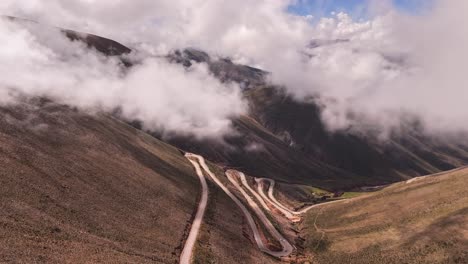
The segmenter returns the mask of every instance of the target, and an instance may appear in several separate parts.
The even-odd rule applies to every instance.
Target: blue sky
[[[368,14],[368,0],[297,0],[297,4],[289,7],[289,11],[295,14],[302,15],[307,15],[312,14],[316,19],[324,16],[329,16],[332,11],[338,12],[343,11],[355,18],[365,18]],[[393,4],[401,11],[411,13],[417,13],[429,4],[432,0],[392,0]]]

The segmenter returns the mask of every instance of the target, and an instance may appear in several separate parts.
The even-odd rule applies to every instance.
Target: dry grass
[[[191,166],[177,149],[154,139],[114,119],[101,115],[90,116],[64,106],[44,102],[0,109],[0,263],[63,263],[106,262],[111,260],[115,263],[173,263],[177,260],[184,234],[196,206],[199,189],[199,184]]]
[[[468,186],[468,170],[463,170],[434,177],[429,177],[407,184],[403,182],[395,184],[378,192],[365,195],[349,201],[327,205],[311,211],[303,224],[302,234],[306,239],[306,245],[309,253],[315,254],[316,263],[467,263],[468,231],[468,195],[466,191]]]
[[[94,263],[98,262],[111,263],[176,263],[189,228],[192,215],[196,210],[200,189],[199,182],[192,167],[177,149],[110,117],[102,115],[88,115],[67,107],[45,102],[0,109],[0,230],[0,263]],[[273,259],[260,252],[252,240],[249,228],[237,206],[216,186],[210,182],[210,204],[202,228],[195,254],[195,263],[275,263]],[[218,167],[210,165],[223,181],[227,181]]]

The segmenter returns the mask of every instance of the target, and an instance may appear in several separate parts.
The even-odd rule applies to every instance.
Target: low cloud
[[[266,150],[263,144],[257,143],[249,143],[245,148],[246,151],[249,152],[255,152],[253,153],[264,152]]]
[[[272,82],[286,86],[288,92],[300,101],[315,100],[321,105],[323,119],[330,130],[356,129],[361,130],[377,127],[385,134],[401,125],[402,120],[417,119],[431,132],[468,131],[468,111],[463,107],[468,98],[467,89],[468,79],[464,73],[468,63],[468,28],[463,26],[468,22],[462,11],[468,10],[468,2],[461,0],[446,1],[434,0],[430,8],[417,14],[405,14],[392,7],[390,1],[369,1],[370,18],[357,21],[345,13],[336,13],[312,23],[309,18],[289,14],[286,8],[295,1],[281,0],[245,0],[221,2],[216,0],[173,1],[163,0],[110,1],[77,0],[72,2],[55,0],[45,2],[29,0],[5,0],[0,5],[0,10],[7,14],[20,16],[56,25],[104,35],[144,49],[148,54],[165,54],[175,48],[198,47],[211,53],[229,57],[238,62],[272,71]],[[79,66],[65,67],[59,60],[60,69],[69,67],[72,76],[81,71],[93,77],[86,83],[92,87],[109,87],[116,91],[125,90],[128,98],[96,99],[104,96],[92,88],[93,93],[78,94],[79,102],[90,102],[108,107],[121,104],[131,99],[137,102],[158,101],[160,106],[155,108],[161,114],[132,107],[127,108],[126,113],[136,113],[152,121],[147,124],[175,123],[170,127],[184,127],[183,131],[188,131],[195,127],[199,130],[223,131],[229,116],[241,113],[244,108],[237,89],[226,89],[208,74],[202,65],[187,72],[161,61],[150,59],[123,79],[118,70],[107,67],[114,62],[99,63],[91,69],[83,69]],[[138,81],[145,70],[154,72],[145,83],[162,83],[173,92],[162,95],[149,93]],[[188,98],[178,98],[177,103],[171,98],[186,93],[191,97],[197,95],[204,114],[192,113],[181,105],[197,105]],[[55,56],[43,47],[33,44],[40,53],[27,55],[43,65],[42,56]],[[130,96],[132,89],[142,89],[143,99],[136,95]],[[96,62],[104,59],[88,53],[86,58]],[[76,82],[75,78],[58,78],[63,83]],[[210,116],[208,112],[215,116],[216,122],[202,118]],[[169,108],[182,115],[173,117]],[[189,81],[176,84],[178,79]],[[321,45],[310,45],[313,40]],[[43,90],[49,85],[44,80]],[[106,72],[104,81],[100,72]],[[171,107],[167,102],[181,106]],[[36,77],[24,76],[26,80]],[[205,82],[211,83],[206,89]]]
[[[373,124],[378,125],[385,131],[399,126],[402,121],[411,117],[419,120],[430,132],[450,132],[468,130],[466,122],[468,115],[463,103],[468,100],[468,79],[464,71],[468,66],[468,30],[462,25],[468,22],[462,12],[468,8],[467,1],[436,1],[430,10],[417,15],[402,14],[392,9],[388,9],[371,20],[363,22],[355,22],[348,16],[342,13],[331,19],[323,19],[317,27],[329,30],[327,39],[347,39],[351,41],[326,46],[308,51],[314,56],[303,64],[302,76],[309,76],[304,82],[315,87],[308,90],[306,85],[295,84],[294,80],[284,79],[287,83],[292,83],[292,92],[299,97],[315,94],[322,100],[324,118],[331,129],[344,129],[354,126]],[[300,81],[305,79],[297,77]]]
[[[7,20],[0,20],[0,41],[5,44],[0,51],[0,70],[3,74],[0,80],[0,103],[5,104],[15,103],[18,96],[47,97],[59,102],[94,111],[112,111],[119,109],[124,118],[142,120],[145,129],[161,131],[165,136],[173,133],[191,135],[201,138],[206,137],[216,137],[231,132],[231,118],[245,112],[245,106],[238,86],[234,84],[223,84],[209,73],[206,65],[200,64],[186,69],[179,65],[171,64],[164,58],[150,57],[129,69],[125,69],[117,58],[109,58],[87,48],[83,43],[70,41],[58,29],[27,23],[23,25]]]

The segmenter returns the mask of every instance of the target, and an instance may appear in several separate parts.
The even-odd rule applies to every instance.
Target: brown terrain
[[[420,178],[392,185],[372,194],[365,195],[349,200],[324,206],[310,211],[302,225],[301,235],[306,239],[304,245],[307,253],[313,256],[314,263],[464,263],[468,263],[468,196],[466,192],[468,185],[468,168],[439,175]]]
[[[199,183],[192,167],[179,150],[125,124],[105,114],[88,114],[44,100],[39,100],[11,107],[0,108],[0,206],[0,263],[84,263],[107,262],[111,260],[115,263],[173,263],[177,262],[192,216],[195,212],[199,193]],[[221,192],[213,191],[204,232],[200,240],[201,248],[210,244],[209,255],[210,259],[218,260],[223,259],[223,263],[238,263],[241,259],[251,263],[268,262],[269,258],[257,251],[249,239],[249,231],[244,224],[241,213]],[[237,251],[233,248],[243,248]]]

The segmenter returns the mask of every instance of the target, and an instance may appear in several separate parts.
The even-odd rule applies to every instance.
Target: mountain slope
[[[241,65],[237,65],[227,60],[214,60],[206,53],[192,49],[177,52],[170,56],[171,60],[189,67],[194,63],[207,63],[212,73],[223,81],[240,83],[244,89],[244,95],[249,104],[249,113],[244,117],[232,121],[240,135],[225,138],[233,149],[227,150],[226,146],[203,142],[194,142],[187,139],[168,139],[171,143],[181,147],[202,153],[210,159],[226,165],[237,167],[246,171],[250,174],[261,177],[269,177],[284,181],[314,185],[331,190],[347,189],[359,186],[387,184],[417,176],[451,169],[468,163],[468,143],[463,135],[457,137],[446,135],[431,136],[415,123],[402,123],[401,131],[391,134],[388,140],[380,140],[371,133],[359,133],[348,131],[329,132],[321,118],[321,107],[312,99],[300,102],[287,95],[282,88],[267,83],[268,72]],[[208,150],[205,145],[211,145]]]
[[[104,114],[90,115],[77,110],[45,100],[34,100],[17,105],[0,108],[0,224],[0,262],[53,263],[65,263],[106,262],[111,259],[119,263],[173,263],[177,261],[199,199],[200,185],[192,167],[179,150]],[[252,263],[268,262],[249,239],[248,229],[243,233],[242,212],[224,195],[213,192],[214,201],[210,202],[208,221],[216,223],[209,233],[216,243],[213,247],[212,258],[223,259],[228,263],[237,263],[240,258]],[[243,247],[243,251],[226,253],[226,248]],[[231,234],[220,240],[227,233]]]
[[[313,102],[298,102],[274,87],[261,87],[247,91],[247,97],[251,103],[251,113],[255,119],[274,134],[283,136],[285,140],[292,143],[294,148],[323,162],[355,174],[367,178],[368,185],[381,184],[392,182],[420,175],[434,173],[458,167],[468,163],[468,143],[464,137],[451,137],[447,135],[431,136],[424,131],[411,124],[402,124],[401,132],[392,134],[388,140],[379,140],[370,133],[352,133],[348,131],[328,132],[320,116],[320,107]]]
[[[465,263],[468,258],[466,250],[468,246],[468,197],[465,192],[468,187],[468,168],[439,175],[417,178],[390,186],[376,193],[371,194],[348,201],[327,205],[311,211],[302,225],[302,234],[305,239],[306,251],[314,255],[315,263]]]
[[[224,167],[232,167],[237,168],[251,175],[259,177],[262,176],[276,179],[281,181],[293,183],[302,183],[332,189],[342,186],[351,186],[359,182],[363,183],[366,179],[350,173],[316,160],[313,156],[306,155],[301,152],[289,147],[286,143],[266,129],[253,119],[247,116],[232,120],[237,133],[233,135],[229,135],[224,138],[225,143],[213,142],[209,140],[199,141],[191,141],[184,137],[175,137],[167,140],[168,142],[190,152],[199,153],[208,157],[212,161]]]
[[[1,181],[0,242],[2,249],[0,256],[1,261],[48,262],[64,262],[103,261],[110,258],[126,262],[166,262],[175,260],[173,254],[184,235],[184,229],[196,204],[198,185],[191,168],[177,149],[153,139],[114,119],[104,116],[93,117],[66,107],[47,102],[33,105],[26,104],[10,108],[2,108],[0,123]]]

